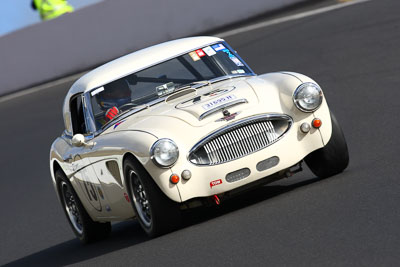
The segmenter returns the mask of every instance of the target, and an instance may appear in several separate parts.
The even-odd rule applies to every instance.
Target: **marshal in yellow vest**
[[[39,13],[42,20],[48,20],[53,19],[62,15],[66,13],[69,13],[74,11],[74,9],[71,5],[70,6],[66,0],[33,0],[33,7],[38,10]]]

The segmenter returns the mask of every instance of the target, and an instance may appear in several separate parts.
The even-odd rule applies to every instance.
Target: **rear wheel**
[[[124,162],[124,172],[125,178],[129,185],[129,193],[136,216],[143,230],[151,237],[162,235],[178,228],[181,222],[181,213],[177,203],[171,200],[161,191],[147,172],[141,165],[131,158],[127,158]]]
[[[55,174],[56,179],[57,183],[57,187],[64,212],[73,231],[82,243],[90,243],[98,240],[103,239],[109,235],[111,231],[111,226],[110,222],[102,223],[96,222],[92,220],[84,208],[81,202],[73,188],[70,182],[65,175],[61,170],[57,170]]]
[[[348,165],[349,161],[349,157],[347,145],[346,141],[340,126],[335,117],[331,112],[332,130],[332,134],[330,139],[328,143],[324,147],[317,150],[308,155],[305,159],[305,161],[308,166],[315,175],[319,177],[324,178],[332,176],[342,172]]]

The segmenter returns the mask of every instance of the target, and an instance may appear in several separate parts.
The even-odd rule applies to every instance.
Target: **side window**
[[[85,134],[87,133],[87,129],[85,124],[84,113],[83,108],[82,97],[79,93],[79,95],[74,96],[71,98],[70,105],[71,117],[73,132],[74,135],[79,133],[81,134]]]

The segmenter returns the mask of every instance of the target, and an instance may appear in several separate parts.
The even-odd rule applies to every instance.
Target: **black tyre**
[[[167,197],[159,188],[144,168],[137,161],[132,158],[127,158],[124,162],[124,175],[129,187],[129,195],[132,201],[131,202],[137,218],[141,226],[148,236],[155,237],[172,231],[178,228],[181,223],[181,213],[178,204]]]
[[[319,177],[324,178],[332,176],[342,172],[348,165],[349,161],[349,157],[347,144],[341,128],[334,115],[331,112],[332,130],[332,135],[328,143],[325,147],[319,149],[306,156],[305,161],[308,166],[315,175]]]
[[[55,176],[57,183],[57,187],[63,209],[69,223],[75,235],[79,238],[82,243],[89,243],[106,238],[110,234],[111,230],[111,222],[102,223],[96,222],[92,220],[86,211],[72,186],[70,182],[65,175],[61,170],[56,170]]]

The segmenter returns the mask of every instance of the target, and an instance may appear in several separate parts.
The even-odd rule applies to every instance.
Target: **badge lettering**
[[[202,107],[206,110],[210,109],[214,107],[229,101],[236,99],[236,96],[234,95],[229,95],[227,96],[221,97],[203,105]]]
[[[216,180],[215,180],[211,182],[210,183],[210,188],[214,187],[214,186],[222,184],[222,180],[220,179]]]

